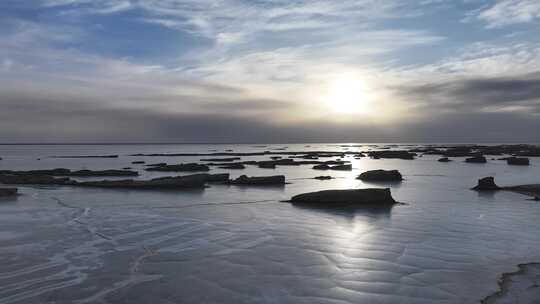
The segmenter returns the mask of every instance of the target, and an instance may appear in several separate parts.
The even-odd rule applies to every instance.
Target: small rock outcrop
[[[42,170],[16,171],[8,170],[0,170],[0,174],[19,175],[31,176],[33,175],[44,176],[42,175],[55,176],[62,176],[85,177],[113,176],[137,176],[139,172],[128,170],[117,170],[113,169],[105,170],[79,170],[73,171],[69,169],[61,168],[56,168],[58,169]]]
[[[0,188],[0,197],[6,197],[13,196],[17,195],[18,191],[18,189],[16,188]]]
[[[339,165],[331,166],[330,169],[331,170],[348,171],[352,170],[352,165],[350,164],[342,164],[344,165]]]
[[[218,168],[223,169],[245,169],[245,165],[241,164],[230,164],[232,165],[227,165],[218,167]]]
[[[120,156],[116,155],[66,155],[62,156],[51,156],[51,158],[117,158]]]
[[[526,166],[530,165],[530,162],[528,158],[514,157],[510,157],[506,159],[508,165],[515,165]]]
[[[311,167],[316,170],[333,170],[344,171],[348,171],[352,170],[352,165],[350,164],[340,164],[332,166],[326,163],[322,164],[315,165],[314,167]]]
[[[330,166],[326,164],[320,164],[313,166],[312,170],[313,169],[318,170],[329,170],[330,168]]]
[[[167,165],[161,165],[151,166],[144,170],[149,171],[174,172],[186,172],[205,171],[209,171],[210,169],[207,165],[194,163],[185,163],[187,164]]]
[[[356,178],[365,181],[402,181],[403,179],[401,173],[397,170],[373,170],[362,173]]]
[[[374,151],[368,152],[368,156],[369,156],[375,159],[400,159],[411,160],[415,158],[416,154],[417,153],[412,153],[408,151],[389,150],[386,150],[382,151]]]
[[[483,156],[474,156],[476,157],[472,157],[465,159],[465,162],[470,163],[487,163],[487,159]]]
[[[503,189],[501,188],[495,184],[494,177],[484,177],[486,178],[479,179],[478,182],[477,186],[476,186],[471,190],[484,191],[492,191],[499,190]]]
[[[249,177],[245,175],[243,175],[234,180],[232,180],[228,183],[235,185],[284,185],[285,183],[285,176],[281,175],[272,176],[254,177]]]
[[[239,157],[233,157],[229,158],[216,158],[200,159],[200,161],[211,162],[232,162],[237,160],[241,160],[241,158]]]
[[[342,207],[346,206],[355,207],[361,206],[376,207],[388,207],[397,203],[393,198],[389,189],[370,188],[368,189],[331,190],[319,191],[297,195],[291,198],[290,202],[294,204],[312,205],[316,206],[333,207]]]
[[[46,185],[62,185],[71,184],[73,181],[66,177],[61,178],[57,178],[49,175],[20,175],[4,174],[0,174],[0,183],[13,185],[18,184],[23,184]]]
[[[75,184],[78,186],[94,187],[103,188],[135,189],[175,189],[198,188],[204,188],[207,180],[205,174],[199,175],[172,177],[165,177],[148,180],[107,180],[97,181],[79,182]]]

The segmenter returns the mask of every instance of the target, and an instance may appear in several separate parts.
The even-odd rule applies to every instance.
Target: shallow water
[[[540,183],[540,159],[532,158],[530,167],[508,166],[504,161],[491,161],[487,164],[467,164],[458,159],[450,163],[437,163],[437,156],[425,156],[414,160],[379,160],[346,158],[353,163],[353,172],[316,171],[307,166],[260,169],[250,165],[246,170],[212,169],[211,173],[230,172],[231,176],[284,174],[290,183],[283,187],[244,187],[215,185],[204,190],[188,191],[148,191],[92,189],[68,187],[18,187],[22,195],[0,203],[0,303],[397,303],[476,303],[498,289],[497,281],[502,273],[516,271],[516,264],[540,261],[540,204],[521,195],[507,192],[483,194],[468,190],[480,177],[494,176],[500,185]],[[136,160],[173,163],[198,161],[201,157],[132,157],[132,153],[173,153],[222,151],[231,149],[235,152],[262,151],[288,146],[288,151],[313,150],[342,151],[343,147],[325,144],[256,146],[252,145],[133,145],[49,146],[0,146],[0,169],[49,169],[59,167],[74,169],[115,169],[131,167],[141,170],[141,178],[176,175],[172,173],[150,173],[142,171],[143,165],[130,164]],[[315,190],[356,188],[391,187],[394,198],[405,203],[385,212],[360,211],[351,212],[301,208],[280,202],[296,194]],[[406,180],[399,184],[368,184],[355,179],[358,174],[369,169],[399,169]],[[60,159],[47,157],[54,155],[92,155],[119,154],[119,159]],[[328,181],[308,179],[320,175],[331,175],[339,178]],[[242,161],[268,159],[264,157],[242,157]],[[367,146],[347,149],[367,150]]]

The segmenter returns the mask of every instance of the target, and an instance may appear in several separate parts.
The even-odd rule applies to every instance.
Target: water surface
[[[17,199],[0,201],[0,297],[0,303],[355,303],[476,303],[498,289],[497,281],[502,273],[515,271],[518,263],[540,261],[540,204],[527,200],[522,195],[506,192],[483,194],[468,190],[481,177],[494,175],[500,185],[540,183],[540,160],[532,158],[530,167],[509,166],[503,161],[490,160],[488,164],[467,164],[457,157],[452,163],[439,163],[436,156],[424,156],[415,160],[382,160],[345,158],[353,163],[353,172],[322,172],[303,166],[262,169],[250,166],[245,170],[212,169],[211,173],[231,172],[231,176],[284,174],[290,183],[283,187],[245,187],[214,185],[204,190],[182,191],[154,191],[112,190],[66,187],[19,187],[21,194]],[[48,169],[60,167],[75,169],[118,169],[129,166],[141,171],[141,179],[175,174],[143,171],[144,166],[130,164],[136,160],[171,163],[198,162],[202,157],[133,157],[132,153],[183,153],[233,150],[237,152],[262,151],[286,147],[288,151],[312,150],[347,151],[375,148],[368,146],[347,148],[327,144],[258,146],[250,145],[98,145],[76,146],[0,146],[0,169]],[[365,188],[390,186],[395,200],[407,203],[386,211],[334,211],[296,207],[280,201],[299,193],[327,189]],[[406,180],[399,184],[368,184],[355,179],[358,174],[369,169],[399,169]],[[48,157],[54,155],[93,155],[118,154],[116,159],[61,159]],[[331,175],[338,178],[328,181],[312,180],[317,175]],[[268,159],[268,156],[242,157],[242,161]]]

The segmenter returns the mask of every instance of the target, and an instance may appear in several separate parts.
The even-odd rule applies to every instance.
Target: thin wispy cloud
[[[540,2],[535,0],[499,0],[493,5],[483,10],[479,11],[477,18],[486,22],[488,27],[493,28],[498,28],[515,24],[530,23],[540,18]]]

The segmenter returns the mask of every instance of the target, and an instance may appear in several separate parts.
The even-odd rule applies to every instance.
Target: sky
[[[265,143],[318,142],[540,142],[540,0],[173,0],[0,0],[0,143],[227,142]]]

